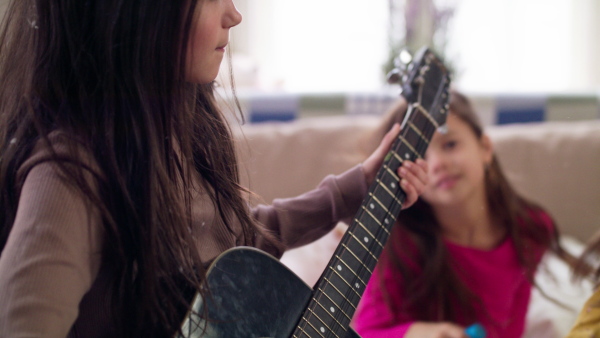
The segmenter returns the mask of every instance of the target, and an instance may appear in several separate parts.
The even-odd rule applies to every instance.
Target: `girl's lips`
[[[457,179],[457,177],[451,176],[453,177],[448,176],[439,180],[435,185],[438,189],[449,189],[456,185]]]
[[[227,47],[228,43],[225,43],[225,44],[216,48],[217,51],[225,51],[226,45]]]

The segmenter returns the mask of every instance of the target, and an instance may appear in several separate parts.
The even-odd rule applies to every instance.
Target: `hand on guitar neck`
[[[404,161],[402,165],[398,170],[398,174],[401,179],[400,183],[407,196],[402,209],[408,208],[415,203],[419,195],[423,193],[428,180],[427,169],[427,163],[422,159],[417,159],[416,162],[408,161]],[[365,173],[368,185],[372,184],[385,156],[389,151],[393,142],[398,136],[401,130],[400,124],[396,123],[386,134],[377,148],[363,163],[363,169]]]

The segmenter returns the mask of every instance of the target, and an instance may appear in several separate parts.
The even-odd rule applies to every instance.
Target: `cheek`
[[[210,29],[207,25],[196,25],[190,33],[190,38],[187,46],[186,57],[186,74],[188,82],[201,83],[210,83],[216,76],[215,72],[218,71],[218,64],[215,55],[215,50],[216,42],[213,42],[214,38],[211,40],[212,35]]]
[[[206,28],[201,25],[197,25],[193,30],[190,35],[190,39],[187,46],[188,50],[188,56],[192,57],[192,60],[201,57],[204,52],[205,54],[205,50],[207,43],[207,39],[209,35],[206,31]]]

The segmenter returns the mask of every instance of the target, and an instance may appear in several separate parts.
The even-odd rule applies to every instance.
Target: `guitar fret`
[[[389,235],[390,233],[388,229],[380,223],[377,217],[369,210],[364,206],[362,206],[362,208],[379,226],[382,229]],[[384,220],[388,225],[388,219],[392,219],[395,223],[395,218],[393,214],[390,214],[388,211],[387,215],[388,213],[389,218],[385,218]],[[356,219],[354,220],[358,222],[361,224],[360,220]]]
[[[327,325],[325,321],[318,316],[311,308],[306,309],[311,312],[313,316],[319,320],[329,331],[329,332],[333,333],[336,337],[341,338],[337,335],[336,335],[334,331]],[[325,333],[323,330],[324,329],[322,326],[320,332]],[[341,324],[340,326],[343,328],[343,327]]]
[[[400,157],[398,153],[396,151],[392,150],[390,151],[392,154],[400,163],[401,165],[404,161],[404,159]]]
[[[377,239],[377,237],[371,233],[372,232],[368,230],[363,223],[357,220],[357,223],[373,238],[379,245],[379,246],[383,248],[383,244]],[[385,227],[380,227],[383,229],[389,234],[389,233]]]
[[[403,204],[402,203],[396,196],[393,192],[389,190],[387,186],[381,182],[381,180],[377,178],[376,181],[379,185],[380,186],[386,190],[390,196],[391,197],[399,204]]]
[[[364,276],[359,280],[365,285],[377,262],[377,257],[383,249],[374,245],[369,248],[372,250],[366,249],[365,251],[365,246],[355,239],[351,241],[351,236],[349,233],[344,242],[343,248],[347,249],[347,251],[341,251],[340,256],[336,255],[336,257],[339,257],[348,264],[343,264],[336,262],[329,265],[338,269],[343,274],[346,281],[355,282],[358,276]],[[357,290],[361,290],[362,288],[359,282],[354,284]],[[349,266],[349,271],[344,270],[344,266]]]
[[[361,262],[361,264],[371,275],[372,273],[371,269],[365,265],[359,257],[357,257],[355,253],[343,243],[342,242],[342,247],[344,247],[347,251],[348,252],[354,256],[357,261]]]
[[[352,284],[348,283],[348,281],[333,268],[331,267],[328,268],[335,273],[345,284],[349,286],[353,293],[354,292],[360,299],[360,293],[356,292],[352,286]],[[330,278],[329,283],[337,289],[333,283],[333,282]],[[347,299],[346,297],[343,298]]]
[[[313,325],[309,320],[304,317],[303,318],[309,326],[313,328],[314,331],[322,337],[325,338],[325,336],[316,328]],[[303,330],[308,337],[311,337],[307,332]]]
[[[427,110],[418,103],[416,103],[411,106],[415,108],[425,116],[435,127],[435,129],[439,128],[440,127],[438,123],[432,118]]]
[[[370,215],[373,220],[380,226],[382,226],[382,225],[379,221],[376,216],[371,213],[365,206],[362,206],[363,210],[367,212],[366,213]]]
[[[387,207],[375,196],[374,197],[373,193],[369,192],[369,197],[370,195],[372,199],[376,201],[387,214],[391,214]],[[379,221],[378,223],[381,225],[381,224]],[[401,206],[401,203],[400,204]]]
[[[392,175],[393,178],[397,180],[395,181],[400,181],[400,179],[395,172],[386,165],[383,166],[390,175]]]
[[[332,317],[332,319],[336,321],[336,323],[342,327],[344,326],[343,324],[339,322],[331,311],[331,310],[326,309],[319,301],[316,301],[317,305],[320,307],[327,313]],[[338,309],[340,313],[342,313],[350,322],[352,318],[347,314],[338,306],[334,303]]]
[[[378,260],[377,256],[373,255],[373,253],[355,236],[352,232],[348,231],[347,232],[351,237],[355,239],[355,241],[359,243],[366,251],[366,252],[372,256],[375,260],[376,261]]]
[[[350,291],[351,289],[360,299],[361,294],[357,292],[347,280],[339,273],[334,269],[330,267],[330,268],[346,285],[350,287]]]
[[[306,331],[300,326],[297,327],[297,328],[302,331],[302,332],[305,336],[310,337]],[[304,317],[302,318],[306,321],[304,318]]]
[[[380,230],[383,230],[389,237],[390,231],[383,224],[379,222],[378,217],[373,214],[372,212],[365,208],[363,208],[363,209],[370,218],[372,220],[377,224]],[[394,224],[395,220],[394,216],[390,213],[386,212],[387,217],[384,218],[384,222],[389,225],[390,224]],[[355,219],[356,221],[364,227],[364,223],[360,220],[359,219]],[[373,234],[372,237],[376,238]]]
[[[330,280],[325,277],[323,279],[334,289],[338,292],[339,295],[341,295],[343,299],[347,301],[349,305],[351,305],[355,310],[356,308],[357,307],[353,304],[352,303]]]
[[[349,270],[353,271],[353,272],[358,280],[360,281],[363,286],[366,286],[366,282],[358,276],[346,262],[337,255],[335,257],[341,261]],[[364,264],[362,265],[367,269],[368,269]]]
[[[422,133],[414,130],[419,128],[415,124],[411,124],[415,127],[407,128],[403,135],[402,135],[404,139],[403,142],[409,145],[411,150],[414,151],[418,158],[422,158],[428,145],[428,143],[424,141]],[[426,122],[426,120],[423,121]]]
[[[348,317],[340,306],[330,297],[327,294],[323,289],[319,288],[318,289],[321,293],[323,295],[327,298],[328,298],[330,302],[334,304],[339,311],[343,313]]]
[[[416,151],[410,143],[401,135],[400,137],[399,135],[400,140],[409,148],[409,150],[417,156],[417,158],[422,158],[420,154]]]
[[[424,136],[419,128],[415,126],[413,122],[412,121],[408,121],[408,124],[410,128],[414,130],[427,145],[429,144],[429,140]]]

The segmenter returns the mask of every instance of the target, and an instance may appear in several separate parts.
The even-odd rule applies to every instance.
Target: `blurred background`
[[[431,46],[453,71],[453,85],[471,97],[481,114],[485,124],[563,120],[597,119],[599,115],[600,69],[600,1],[595,0],[261,0],[234,0],[244,18],[243,22],[232,30],[230,49],[236,86],[245,111],[251,122],[287,121],[306,116],[381,114],[398,98],[397,87],[386,84],[385,76],[398,52],[403,48],[413,52],[422,46]],[[227,88],[227,70],[219,81]],[[7,0],[0,0],[0,12],[4,10]]]
[[[302,0],[235,0],[245,19],[240,26],[232,30],[234,55],[244,73],[238,84],[266,90],[279,90],[297,92],[375,91],[384,88],[382,68],[399,47],[406,46],[413,50],[427,44],[438,51],[455,70],[455,84],[468,91],[477,92],[583,92],[597,91],[600,83],[600,2],[596,0]]]

